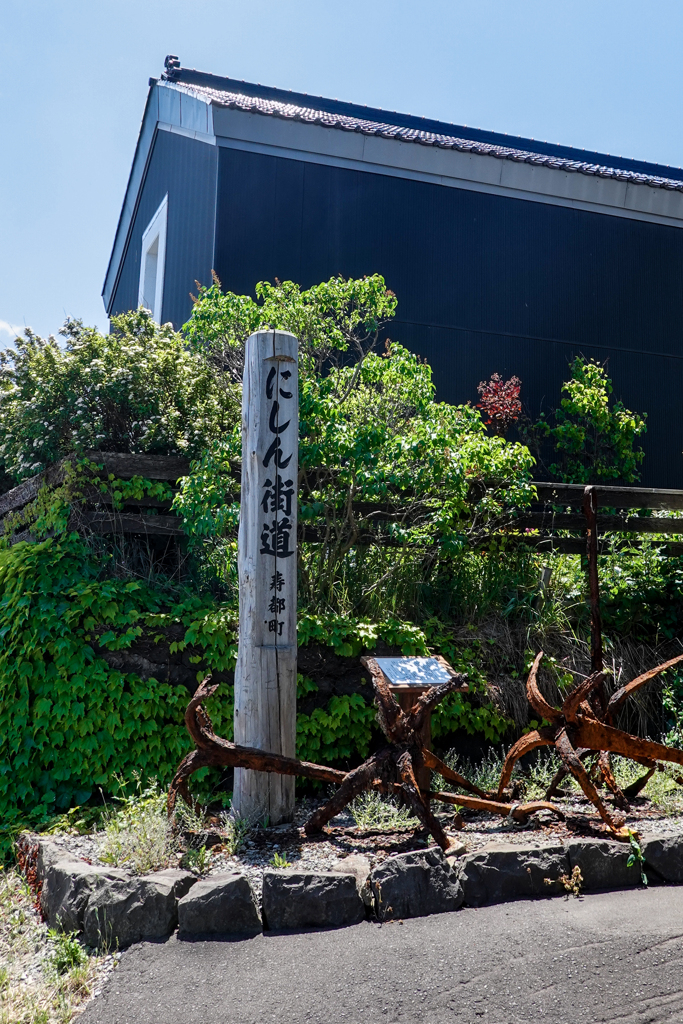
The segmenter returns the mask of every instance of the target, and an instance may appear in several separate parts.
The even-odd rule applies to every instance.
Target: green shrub
[[[599,571],[604,629],[612,634],[650,641],[662,636],[670,639],[680,634],[680,625],[683,612],[683,558],[667,556],[662,550],[661,545],[665,538],[647,537],[639,539],[638,544],[622,546],[624,537],[617,537],[607,555],[599,557]]]
[[[345,616],[382,620],[386,616],[417,621],[438,610],[430,597],[444,587],[454,560],[467,548],[469,539],[506,508],[525,505],[533,497],[529,481],[533,461],[526,447],[487,434],[479,410],[437,402],[429,365],[399,344],[387,342],[382,353],[375,350],[381,328],[395,313],[396,301],[379,275],[356,281],[336,278],[303,292],[291,282],[257,285],[257,300],[222,292],[218,283],[201,290],[184,332],[195,352],[212,355],[214,372],[228,383],[241,379],[244,340],[251,329],[268,326],[293,331],[299,339],[300,367],[299,463],[306,482],[300,492],[299,517],[321,539],[301,545],[299,563],[299,602],[312,613],[335,611]],[[175,503],[194,548],[211,567],[228,594],[233,594],[236,580],[235,535],[239,505],[233,465],[242,457],[239,424],[209,447],[195,463]],[[376,515],[378,503],[398,506],[388,517]]]
[[[75,320],[67,320],[61,332],[67,341],[63,349],[52,336],[45,340],[26,330],[24,336],[16,339],[14,348],[0,352],[0,466],[15,480],[34,475],[63,456],[88,450],[104,451],[177,453],[196,458],[213,439],[223,436],[239,419],[238,390],[215,378],[205,357],[189,351],[181,336],[168,325],[159,328],[146,310],[141,309],[112,318],[112,333],[105,336]]]
[[[76,937],[72,934],[51,930],[50,935],[53,945],[52,950],[48,958],[48,966],[56,975],[63,975],[76,967],[80,967],[86,964],[88,960],[88,956],[85,950]]]
[[[638,437],[646,431],[646,414],[641,415],[630,411],[619,400],[610,407],[612,383],[603,366],[593,360],[579,356],[571,363],[571,378],[561,386],[564,393],[559,409],[554,410],[549,419],[543,414],[535,425],[526,431],[534,446],[544,439],[552,443],[557,461],[548,467],[552,475],[565,482],[578,483],[636,482],[639,478],[639,467],[644,456],[643,450],[635,446]]]
[[[227,854],[232,856],[240,852],[246,842],[254,823],[239,815],[232,809],[222,812],[220,819],[223,845]]]

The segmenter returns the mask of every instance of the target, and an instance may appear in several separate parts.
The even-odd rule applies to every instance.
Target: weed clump
[[[166,814],[166,795],[160,791],[157,781],[153,779],[144,789],[138,775],[134,794],[120,798],[121,806],[103,817],[104,827],[98,850],[99,859],[104,863],[117,867],[126,867],[139,875],[168,866],[176,849],[176,842]]]
[[[384,798],[378,792],[368,791],[355,798],[349,807],[352,816],[358,827],[364,830],[389,831],[395,831],[401,829],[413,829],[419,827],[419,820],[412,816],[407,808],[401,807],[391,798]]]
[[[243,847],[252,828],[252,823],[246,818],[237,814],[232,809],[222,813],[220,817],[222,840],[225,850],[231,857],[237,854]]]
[[[76,968],[81,967],[87,963],[88,955],[76,937],[72,933],[61,932],[51,929],[48,934],[54,946],[48,958],[48,965],[57,976],[61,976]]]
[[[571,875],[565,873],[559,876],[559,882],[565,890],[565,899],[569,899],[570,895],[577,899],[581,894],[581,890],[583,883],[583,878],[582,873],[578,865],[574,865]],[[555,880],[550,878],[544,878],[544,884],[550,886],[555,884]]]

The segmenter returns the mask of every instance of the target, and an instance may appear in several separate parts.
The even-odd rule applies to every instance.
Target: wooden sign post
[[[239,647],[235,678],[234,742],[294,758],[296,731],[297,492],[298,456],[298,380],[297,339],[288,332],[268,331],[251,334],[246,345],[242,409],[242,463],[240,519],[238,549],[239,583]],[[268,819],[271,825],[291,820],[294,812],[294,777],[237,768],[235,772],[233,806],[238,813],[251,819]]]

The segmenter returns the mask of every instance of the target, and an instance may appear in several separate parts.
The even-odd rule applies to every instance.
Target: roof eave
[[[114,240],[101,293],[108,317],[122,260],[116,257],[121,256],[125,248],[129,224],[127,213],[135,207],[140,186],[142,182],[154,135],[154,129],[158,120],[158,102],[156,113],[153,109],[153,98],[156,99],[157,80],[150,78],[147,97],[129,176],[124,194],[124,198],[117,224]],[[153,115],[154,125],[150,131],[150,122]]]

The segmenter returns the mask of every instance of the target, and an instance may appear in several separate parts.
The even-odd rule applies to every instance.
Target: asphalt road
[[[103,991],[87,1008],[78,1024],[266,1024],[381,1024],[421,1022],[428,1024],[517,1024],[521,1022],[568,1024],[683,1022],[683,887],[591,895],[581,899],[525,901],[389,924],[363,924],[342,930],[262,935],[246,941],[180,941],[174,937],[161,944],[144,943],[127,950]]]

